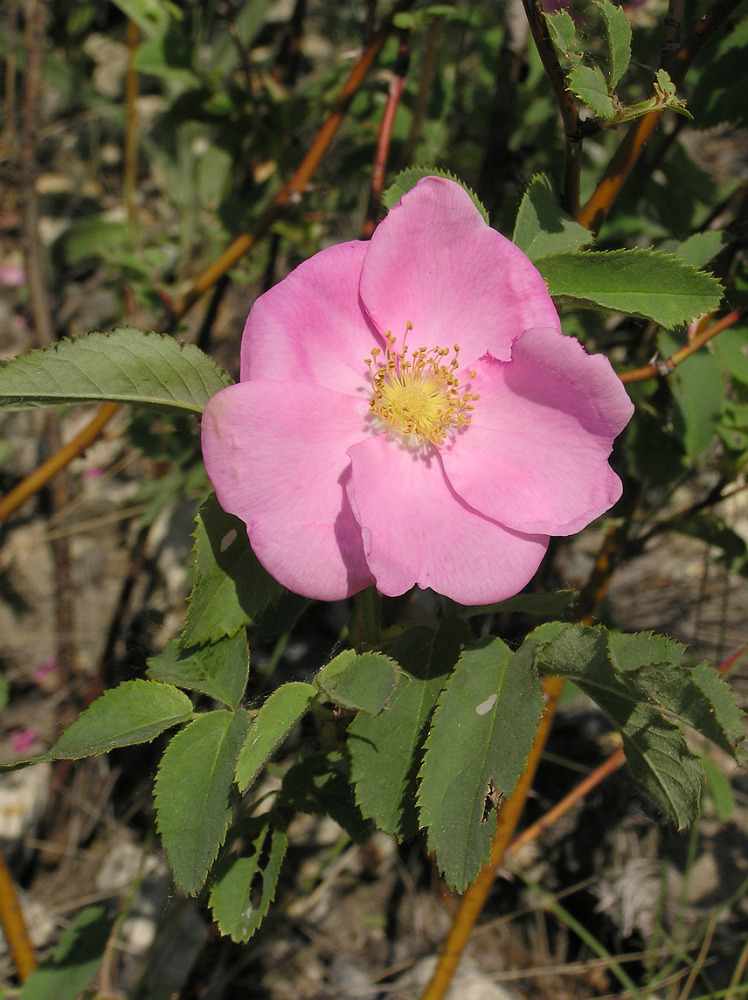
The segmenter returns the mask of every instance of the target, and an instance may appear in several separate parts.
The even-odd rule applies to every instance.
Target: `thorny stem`
[[[438,960],[433,976],[422,995],[421,1000],[443,1000],[479,916],[491,890],[496,874],[507,852],[533,782],[551,726],[563,685],[563,678],[549,677],[544,680],[545,707],[525,769],[512,792],[499,809],[496,834],[492,843],[490,859],[463,895]],[[580,597],[578,608],[578,620],[586,624],[590,623],[604,596],[615,566],[615,554],[621,550],[628,528],[628,521],[610,528],[603,542],[591,575]]]
[[[594,233],[599,232],[615,199],[659,121],[664,109],[657,109],[633,122],[614,154],[604,174],[589,200],[582,208],[578,216],[579,223]],[[665,65],[676,86],[682,83],[689,68],[698,54],[742,0],[716,0],[712,6]]]
[[[680,364],[718,334],[743,319],[748,311],[748,306],[744,306],[731,312],[696,336],[687,344],[665,359],[658,359],[642,367],[618,374],[620,379],[625,384],[647,380],[654,377],[668,375]]]
[[[564,130],[565,144],[564,175],[562,194],[563,207],[575,218],[579,213],[579,198],[582,140],[577,104],[567,84],[566,76],[561,67],[548,28],[540,0],[522,0],[531,32],[561,115]]]
[[[351,101],[364,79],[392,29],[392,21],[395,14],[412,6],[414,0],[399,0],[371,43],[364,51],[343,86],[332,110],[293,177],[278,193],[265,211],[248,231],[235,239],[219,258],[197,278],[183,298],[171,308],[158,327],[163,332],[172,332],[193,305],[267,232],[286,204],[300,197],[333,138]],[[0,522],[5,519],[22,503],[42,487],[97,438],[98,434],[119,409],[119,404],[105,403],[99,409],[89,425],[68,445],[56,453],[0,501]]]
[[[387,99],[380,126],[371,178],[368,205],[361,232],[361,239],[370,239],[376,227],[381,209],[381,198],[386,166],[395,118],[403,90],[409,62],[409,31],[401,29],[399,46]]]

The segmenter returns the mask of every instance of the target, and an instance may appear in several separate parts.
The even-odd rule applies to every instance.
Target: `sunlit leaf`
[[[461,893],[473,880],[490,853],[490,845],[496,829],[496,810],[502,796],[509,796],[525,766],[544,704],[531,656],[521,650],[514,655],[502,641],[493,637],[462,653],[440,697],[427,741],[418,799],[421,825],[426,826],[429,849],[435,851],[438,865],[450,887]]]
[[[243,709],[233,712],[219,710],[202,714],[173,738],[164,753],[155,782],[155,800],[158,828],[178,887],[187,894],[195,894],[200,890],[224,840],[231,816],[233,783],[237,757],[249,728],[249,716]]]
[[[632,249],[601,252],[558,253],[535,260],[535,265],[548,283],[550,293],[559,304],[615,311],[652,320],[667,328],[689,321],[716,308],[722,298],[722,288],[715,278],[688,265],[674,256],[651,250]]]
[[[92,333],[61,342],[49,348],[32,351],[0,365],[0,408],[19,410],[56,405],[111,401],[132,404],[153,409],[185,410],[200,414],[209,398],[233,380],[193,344],[181,345],[171,337],[122,327],[110,334]]]

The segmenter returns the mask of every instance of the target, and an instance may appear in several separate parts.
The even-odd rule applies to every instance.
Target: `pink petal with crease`
[[[456,435],[454,442],[441,450],[446,474],[456,493],[471,506],[517,531],[565,535],[578,531],[612,506],[620,496],[622,483],[607,463],[615,437],[625,426],[634,410],[627,394],[604,355],[589,356],[577,341],[550,329],[531,330],[514,343],[511,363],[505,364],[487,358],[475,364],[477,374],[469,389],[479,393],[469,427]]]
[[[502,360],[509,360],[513,340],[529,327],[548,326],[559,329],[558,315],[539,272],[515,245],[487,225],[463,187],[444,178],[429,177],[420,181],[389,213],[374,233],[361,272],[361,299],[381,332],[390,330],[400,343],[408,321],[415,327],[407,340],[412,348],[459,345],[461,364],[469,364],[487,352]]]
[[[349,449],[352,463],[351,479],[347,489],[355,515],[361,526],[366,558],[379,590],[390,597],[402,594],[414,585],[430,588],[466,606],[498,601],[517,593],[533,576],[547,548],[548,537],[515,533],[469,509],[451,490],[445,478],[439,456],[434,449],[427,461],[422,454],[408,450],[384,434],[358,442]]]
[[[267,571],[287,588],[312,599],[333,600],[345,598],[374,582],[364,557],[360,529],[354,518],[344,488],[351,464],[345,450],[367,433],[364,405],[352,397],[304,383],[262,381],[239,382],[210,398],[203,415],[202,438],[206,468],[222,508],[244,520],[253,550]]]
[[[258,379],[308,382],[340,392],[369,396],[369,373],[364,361],[381,341],[361,306],[359,298],[359,281],[362,263],[368,246],[366,242],[350,242],[326,249],[300,265],[282,281],[255,301],[246,323],[241,345],[241,380]]]

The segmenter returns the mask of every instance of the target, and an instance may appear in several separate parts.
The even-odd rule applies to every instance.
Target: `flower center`
[[[472,402],[480,396],[465,390],[457,377],[459,345],[455,344],[452,348],[420,348],[411,353],[406,343],[407,335],[414,327],[408,322],[401,351],[394,351],[396,340],[389,331],[385,336],[387,343],[383,356],[381,348],[374,348],[366,362],[372,376],[372,394],[369,410],[387,422],[391,428],[401,434],[414,436],[420,444],[430,443],[436,446],[444,441],[449,431],[454,428],[468,425],[471,420]],[[469,378],[475,378],[475,371],[470,371]]]

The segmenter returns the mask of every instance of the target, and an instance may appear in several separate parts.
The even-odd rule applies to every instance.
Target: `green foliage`
[[[109,334],[93,333],[66,341],[47,349],[37,350],[0,365],[0,408],[18,410],[63,404],[112,401],[132,404],[153,409],[182,410],[201,413],[207,400],[220,389],[231,383],[229,376],[192,344],[181,345],[169,337],[123,327]]]
[[[322,691],[330,700],[344,708],[359,710],[376,717],[387,705],[400,679],[397,664],[387,656],[374,653],[357,654],[352,650],[346,650],[333,659],[317,676],[316,681]]]
[[[164,753],[156,779],[154,795],[157,814],[157,825],[178,887],[187,894],[196,894],[201,888],[224,840],[230,822],[233,802],[232,788],[238,755],[249,729],[250,719],[243,709],[233,712],[218,710],[202,714],[175,736]]]
[[[537,259],[534,263],[548,284],[550,293],[559,305],[604,309],[651,320],[668,329],[715,309],[723,296],[721,286],[711,275],[697,270],[674,256],[651,250],[634,249],[605,252],[557,253]]]
[[[745,54],[748,43],[748,18],[744,17],[732,30],[721,38],[699,79],[688,103],[697,129],[707,129],[728,122],[736,126],[748,127],[748,112],[745,101],[741,99],[742,86],[746,78]]]
[[[180,641],[185,648],[213,643],[226,636],[232,636],[280,595],[282,589],[263,568],[252,551],[243,522],[222,510],[212,493],[197,512],[194,536],[194,557],[195,581]]]
[[[209,900],[214,919],[221,933],[230,936],[236,943],[245,943],[258,928],[274,898],[276,886],[287,845],[287,837],[284,824],[275,812],[259,818],[246,820],[234,826],[231,841],[239,841],[241,853],[226,853],[216,866],[213,873]]]
[[[550,180],[546,175],[536,175],[530,183],[523,196],[519,209],[512,238],[513,242],[533,261],[549,255],[577,250],[591,243],[594,238],[591,233],[572,219],[559,205]]]
[[[356,800],[363,815],[374,819],[380,829],[406,840],[415,835],[419,825],[416,807],[417,776],[421,765],[428,723],[435,704],[447,678],[470,634],[465,624],[456,619],[447,619],[437,631],[423,627],[408,629],[394,644],[391,651],[393,659],[402,667],[403,676],[385,711],[375,716],[359,713],[348,728],[347,749],[351,764],[351,776],[356,788]]]
[[[83,712],[61,735],[47,755],[48,759],[75,759],[105,753],[115,748],[148,742],[166,730],[187,720],[192,713],[192,703],[186,695],[173,686],[152,681],[134,680],[122,682],[117,688],[106,691]]]
[[[688,459],[696,459],[708,449],[714,438],[717,418],[724,400],[724,384],[720,365],[714,354],[708,351],[700,351],[691,356],[672,373],[669,382],[677,409],[674,420]],[[674,335],[663,331],[659,334],[658,343],[661,354],[666,358],[683,346]]]
[[[284,803],[296,811],[316,815],[328,815],[340,825],[355,842],[365,842],[373,832],[372,826],[362,816],[354,800],[353,790],[348,779],[343,755],[339,751],[313,753],[294,764],[285,774],[280,794]]]
[[[249,651],[245,631],[239,630],[232,636],[226,636],[213,643],[184,648],[177,639],[170,640],[161,654],[149,659],[147,673],[150,678],[204,694],[221,702],[233,709],[237,709],[246,688],[249,670]]]
[[[531,636],[537,644],[536,663],[541,672],[569,678],[603,709],[621,733],[629,767],[668,819],[679,828],[689,825],[696,817],[704,774],[698,757],[688,748],[683,731],[684,724],[698,730],[741,762],[745,757],[744,739],[735,698],[713,669],[700,665],[689,668],[680,663],[683,648],[661,637],[650,635],[619,637],[601,627],[572,626],[561,629],[557,626],[540,626]]]
[[[77,1000],[84,992],[93,978],[103,958],[114,924],[114,918],[106,915],[104,906],[90,906],[79,911],[65,931],[51,954],[32,971],[24,983],[18,996],[19,1000]]]
[[[439,699],[426,744],[426,754],[421,770],[418,798],[421,824],[427,828],[429,849],[435,851],[438,864],[449,885],[461,893],[477,875],[482,864],[488,860],[495,827],[495,813],[502,796],[509,796],[525,766],[543,707],[543,699],[530,655],[522,648],[514,656],[506,645],[496,638],[483,641],[461,655]]]
[[[245,791],[256,778],[273,753],[308,709],[318,692],[314,686],[298,682],[288,682],[272,693],[255,717],[246,739],[240,750],[236,767],[236,781],[240,791]]]
[[[612,127],[639,117],[651,111],[669,108],[690,118],[684,102],[677,97],[675,88],[666,70],[658,69],[653,80],[653,93],[650,98],[628,105],[624,104],[617,95],[616,90],[631,61],[632,30],[625,9],[606,0],[594,0],[587,6],[586,13],[594,22],[596,13],[602,30],[584,38],[570,14],[564,10],[545,15],[552,41],[567,67],[569,89],[601,122],[602,127]],[[604,37],[606,45],[602,51],[598,47],[591,56],[589,41],[596,37]]]
[[[487,212],[475,193],[459,178],[448,170],[427,166],[408,167],[400,172],[392,183],[382,195],[382,202],[386,208],[390,209],[394,207],[406,193],[412,189],[423,178],[433,176],[446,178],[460,184],[469,196],[487,224],[490,220]]]

